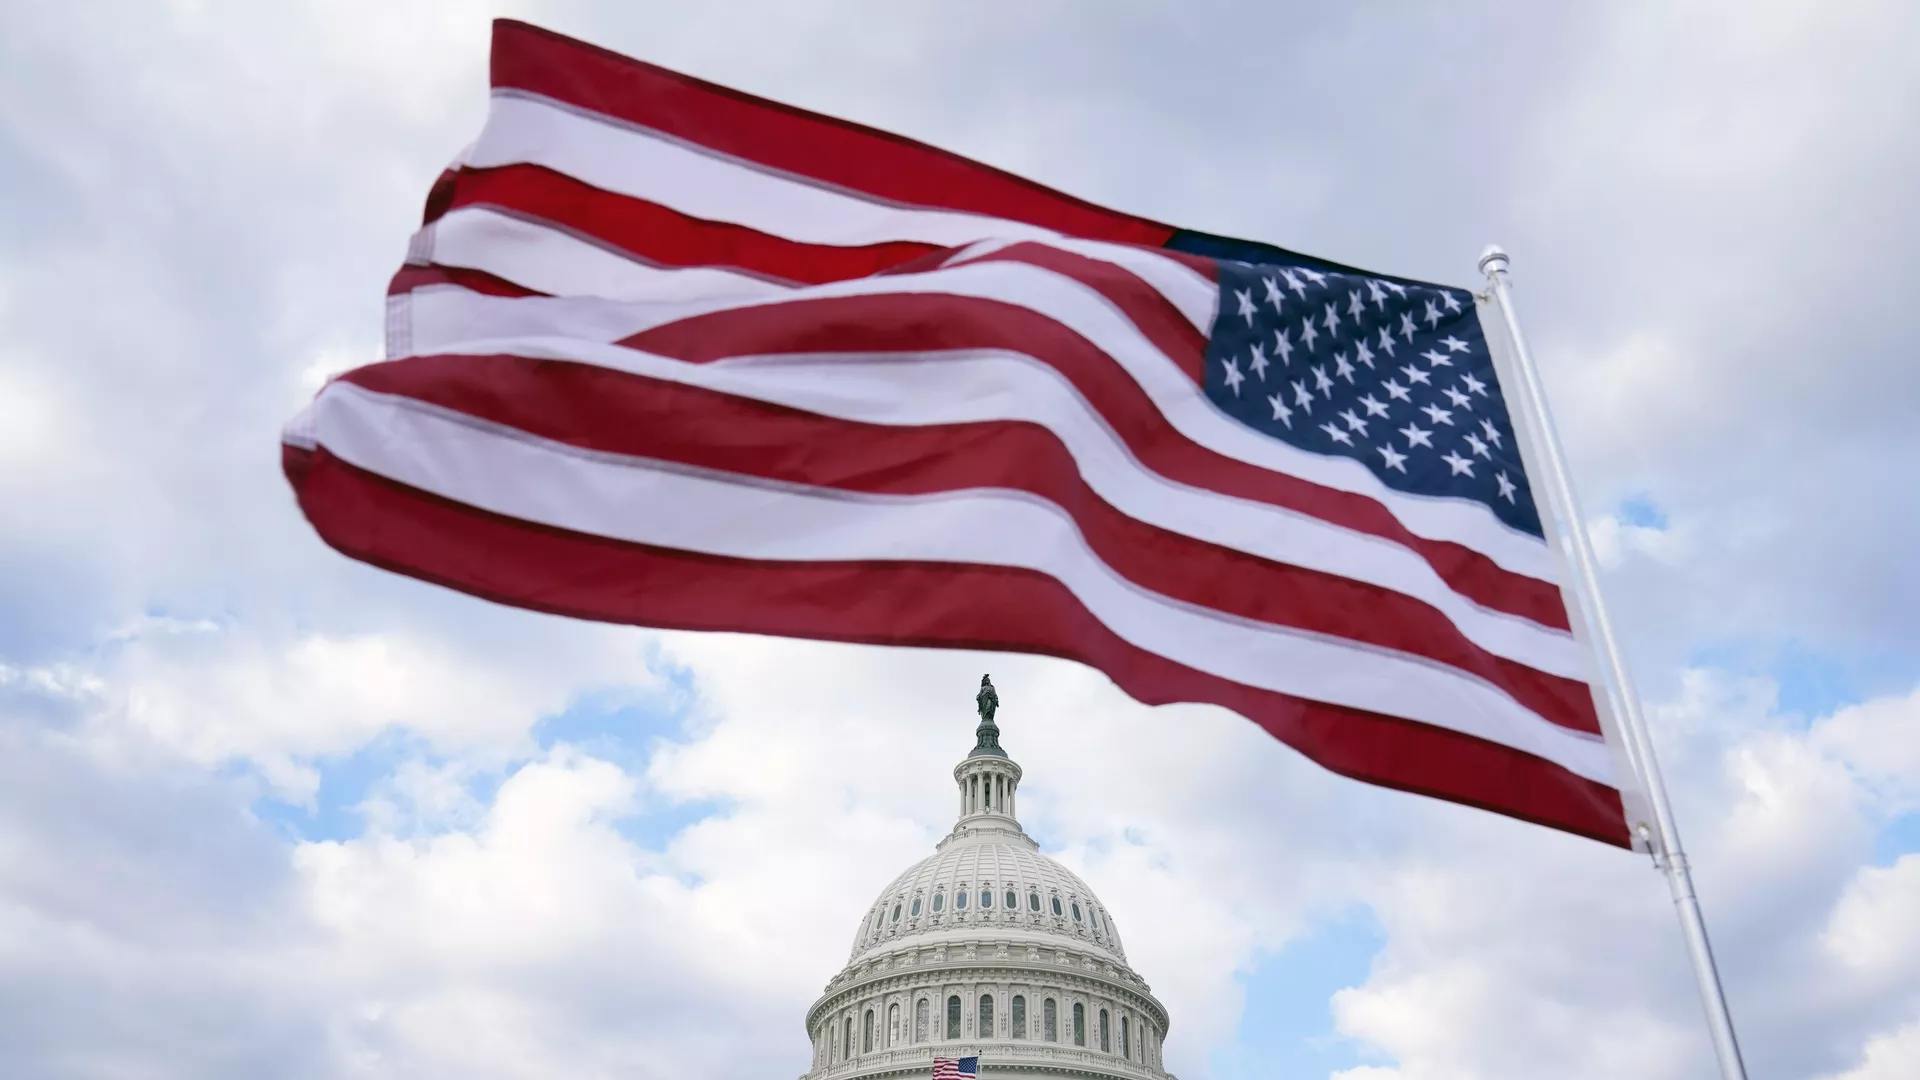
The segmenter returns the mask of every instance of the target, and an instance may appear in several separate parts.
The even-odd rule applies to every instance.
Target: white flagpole
[[[1509,258],[1502,248],[1490,244],[1478,260],[1505,323],[1525,400],[1521,410],[1542,459],[1544,478],[1562,522],[1561,530],[1571,551],[1578,591],[1613,688],[1612,703],[1632,763],[1639,769],[1654,822],[1634,822],[1635,832],[1650,846],[1657,866],[1666,876],[1692,964],[1723,1080],[1746,1080],[1746,1073],[1689,869],[1634,685],[1630,678],[1601,595],[1595,559],[1540,379],[1515,313],[1507,278]]]

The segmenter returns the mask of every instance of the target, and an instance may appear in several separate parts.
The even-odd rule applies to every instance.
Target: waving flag
[[[951,1058],[935,1057],[933,1063],[932,1080],[977,1080],[978,1072],[978,1057]]]
[[[910,140],[748,96],[507,20],[494,30],[491,111],[477,141],[439,181],[387,301],[387,360],[336,378],[285,431],[284,464],[304,512],[325,541],[354,558],[511,605],[639,625],[1048,654],[1089,663],[1143,703],[1206,702],[1232,709],[1335,772],[1626,844],[1619,768],[1604,734],[1472,295],[1118,214]]]

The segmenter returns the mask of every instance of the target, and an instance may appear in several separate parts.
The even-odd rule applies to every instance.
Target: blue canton
[[[1221,306],[1206,356],[1205,391],[1217,406],[1249,427],[1307,451],[1356,459],[1393,489],[1420,495],[1469,499],[1485,505],[1507,525],[1537,536],[1543,533],[1471,293],[1295,264],[1219,261]]]

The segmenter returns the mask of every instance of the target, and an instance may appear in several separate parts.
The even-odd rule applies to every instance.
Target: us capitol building
[[[1041,852],[1016,819],[1021,768],[1000,748],[995,689],[982,677],[976,745],[953,771],[959,794],[959,819],[931,856],[909,868],[886,888],[862,917],[848,963],[806,1014],[814,1060],[802,1079],[930,1077],[933,1057],[979,1056],[981,1080],[988,1077],[1169,1078],[1160,1059],[1168,1013],[1129,964],[1111,915],[1083,881]]]

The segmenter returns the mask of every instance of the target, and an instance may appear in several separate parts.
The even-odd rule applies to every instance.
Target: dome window
[[[1010,1037],[1017,1040],[1023,1040],[1027,1038],[1027,1027],[1026,998],[1022,995],[1014,995],[1011,1000],[1010,1017]]]
[[[947,1005],[946,1030],[946,1038],[951,1040],[961,1038],[962,1001],[958,996],[950,996]]]
[[[890,922],[897,923],[900,919],[902,912],[901,904],[896,902],[893,906],[890,918]]]
[[[909,912],[910,916],[917,917],[921,912],[922,902],[920,897],[917,895],[912,899]]]
[[[1071,907],[1073,920],[1077,923],[1082,922],[1082,915],[1080,907],[1076,901],[1072,903]]]
[[[956,910],[964,910],[967,906],[969,893],[963,889],[957,889],[954,898],[954,903]]]
[[[1030,911],[1037,913],[1041,911],[1041,901],[1037,891],[1030,891],[1028,901]]]
[[[1063,915],[1063,910],[1061,902],[1057,895],[1051,898],[1051,906],[1052,912],[1055,917],[1059,917]]]
[[[1010,911],[1017,911],[1018,905],[1018,900],[1017,893],[1012,889],[1007,889],[1003,898],[1006,909]]]
[[[944,905],[944,892],[936,891],[933,896],[932,901],[932,912],[937,913],[942,912]]]
[[[981,908],[986,909],[990,909],[993,905],[993,890],[989,887],[981,889],[979,899]]]

